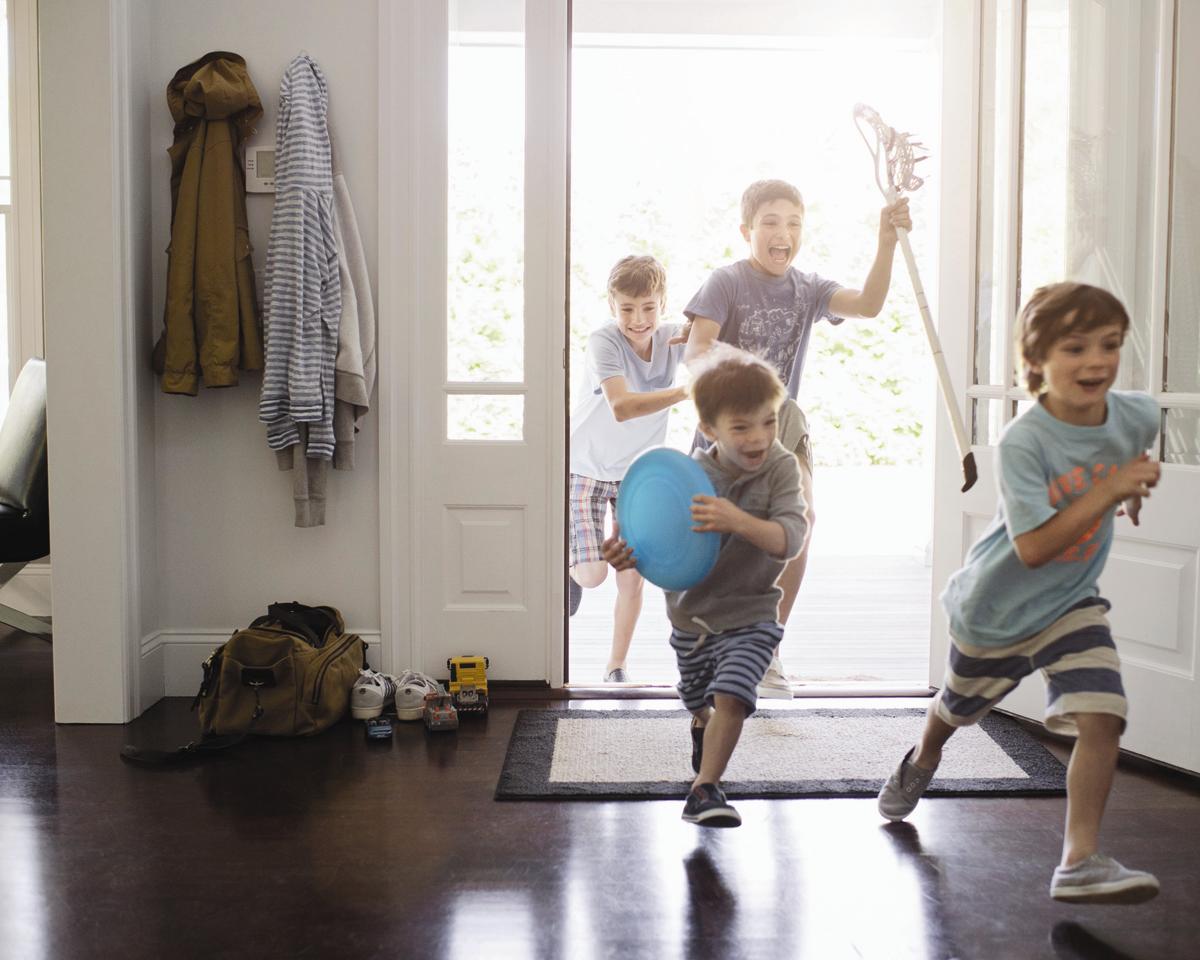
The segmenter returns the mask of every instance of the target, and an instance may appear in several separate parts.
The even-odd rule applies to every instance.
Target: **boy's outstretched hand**
[[[912,231],[912,222],[909,210],[909,201],[907,197],[902,197],[895,202],[881,209],[879,234],[881,242],[897,243],[898,237],[896,228],[901,228],[907,231]]]
[[[612,535],[601,543],[601,548],[603,559],[619,571],[636,567],[636,560],[633,556],[632,548],[619,536],[619,526],[614,519]]]

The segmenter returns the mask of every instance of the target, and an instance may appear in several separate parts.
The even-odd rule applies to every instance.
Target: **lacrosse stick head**
[[[874,160],[876,182],[882,194],[891,201],[920,188],[925,181],[914,172],[916,164],[927,158],[927,154],[915,152],[925,149],[922,143],[912,140],[908,133],[899,133],[885,123],[877,112],[868,105],[860,103],[854,106],[854,118],[856,126]]]

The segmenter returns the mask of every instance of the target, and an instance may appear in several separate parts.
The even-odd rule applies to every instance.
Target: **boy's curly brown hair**
[[[1019,312],[1016,339],[1022,362],[1022,374],[1029,393],[1037,397],[1045,387],[1043,375],[1032,370],[1032,364],[1043,364],[1055,342],[1072,333],[1081,333],[1114,323],[1120,324],[1123,341],[1130,325],[1129,316],[1118,298],[1101,288],[1078,282],[1061,282],[1038,287]]]
[[[778,408],[787,396],[787,390],[773,366],[766,361],[748,352],[723,343],[717,343],[701,362],[701,370],[692,382],[691,392],[701,423],[712,426],[722,413],[749,413],[769,403]]]

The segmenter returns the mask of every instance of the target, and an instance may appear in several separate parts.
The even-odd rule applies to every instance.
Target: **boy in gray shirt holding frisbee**
[[[686,800],[682,819],[705,826],[737,826],[742,820],[719,786],[746,719],[756,708],[757,688],[784,633],[777,617],[782,590],[776,583],[787,561],[799,553],[809,528],[796,458],[777,441],[778,412],[787,390],[770,364],[741,350],[721,345],[696,365],[692,389],[702,432],[713,446],[692,452],[712,482],[717,496],[696,495],[690,508],[695,531],[722,533],[718,556],[710,573],[691,589],[665,593],[680,679],[676,689],[692,716],[692,765],[697,774]],[[619,571],[633,568],[638,560],[616,530],[602,546],[604,558]]]

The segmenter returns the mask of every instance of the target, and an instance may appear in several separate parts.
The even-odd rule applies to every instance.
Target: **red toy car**
[[[451,697],[443,688],[439,687],[438,692],[426,694],[423,716],[425,725],[430,731],[447,730],[456,730],[459,725],[458,714]]]

